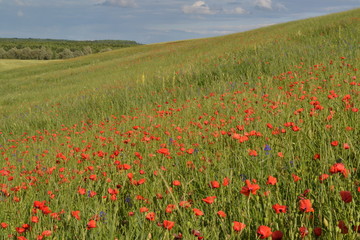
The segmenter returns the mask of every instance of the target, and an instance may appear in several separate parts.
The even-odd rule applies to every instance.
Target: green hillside
[[[76,111],[73,121],[81,120],[86,116],[99,119],[110,114],[113,110],[126,112],[133,107],[145,107],[150,96],[143,96],[142,101],[134,101],[137,97],[131,89],[136,89],[136,95],[146,94],[154,85],[164,89],[176,86],[194,85],[203,88],[221,87],[225,81],[249,81],[255,84],[257,76],[262,76],[266,78],[285,70],[290,66],[301,61],[307,64],[315,64],[331,58],[335,59],[343,55],[352,60],[359,59],[359,9],[352,11],[272,26],[242,33],[213,38],[155,44],[123,49],[107,53],[99,54],[43,65],[25,67],[15,70],[1,70],[0,81],[1,85],[0,96],[0,107],[2,128],[13,128],[16,123],[24,127],[30,123],[30,128],[37,127],[43,128],[47,120],[51,121],[50,126],[54,124],[53,119],[43,119],[37,120],[38,111],[47,111],[49,107],[59,103],[70,112]],[[100,116],[96,110],[94,116],[88,116],[87,110],[83,106],[90,106],[101,111]],[[104,109],[99,102],[104,100],[112,102],[114,109]],[[123,95],[122,91],[127,92],[128,99],[114,100]],[[24,116],[24,123],[18,118],[19,114]],[[56,122],[61,125],[61,116]],[[13,121],[12,118],[19,119],[19,123]],[[271,61],[271,66],[265,63]]]
[[[130,239],[225,239],[229,240],[242,239],[359,239],[360,233],[360,147],[360,74],[360,8],[351,11],[271,26],[246,32],[219,37],[139,46],[65,60],[40,62],[0,61],[0,236],[6,236],[10,239]]]

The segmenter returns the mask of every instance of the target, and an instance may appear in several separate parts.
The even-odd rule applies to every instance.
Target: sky
[[[101,40],[105,39],[120,40],[133,40],[139,43],[146,44],[217,36],[240,32],[279,23],[344,11],[360,7],[360,0],[205,0],[201,1],[193,0],[51,0],[0,0],[0,38],[41,38],[79,40]]]

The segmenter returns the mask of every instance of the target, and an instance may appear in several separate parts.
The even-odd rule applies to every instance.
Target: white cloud
[[[254,3],[256,8],[257,7],[262,9],[271,10],[276,10],[280,11],[283,10],[287,10],[286,6],[283,4],[275,1],[269,0],[256,0]]]
[[[211,10],[209,6],[203,1],[196,1],[193,5],[189,6],[190,5],[183,6],[183,8],[182,9],[185,14],[213,14],[216,12],[212,10]]]
[[[272,0],[256,0],[255,2],[255,6],[262,8],[269,9],[271,10],[272,8]]]
[[[24,14],[22,10],[20,10],[17,12],[17,16],[20,17],[24,16]]]
[[[137,5],[135,1],[133,0],[104,0],[106,1],[102,1],[98,4],[108,6],[127,7],[137,7]]]
[[[248,13],[246,10],[240,7],[236,7],[236,8],[229,10],[224,10],[224,13],[229,14],[244,14]]]
[[[29,4],[30,3],[25,3],[24,1],[20,0],[16,0],[14,1],[17,6],[25,6]]]

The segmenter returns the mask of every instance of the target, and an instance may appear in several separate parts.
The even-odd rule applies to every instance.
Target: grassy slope
[[[7,71],[19,68],[28,67],[32,67],[35,65],[48,63],[52,63],[50,61],[40,60],[22,60],[4,59],[0,59],[0,72]]]
[[[100,100],[104,95],[109,96],[109,90],[115,88],[122,91],[127,91],[133,87],[145,94],[148,90],[146,86],[138,89],[141,84],[146,85],[161,84],[175,78],[174,73],[181,73],[183,85],[188,80],[193,83],[202,85],[206,84],[203,78],[207,78],[224,74],[229,78],[231,77],[248,79],[254,77],[260,72],[265,75],[273,73],[271,69],[263,67],[259,60],[268,60],[284,67],[297,62],[302,57],[304,62],[318,63],[323,57],[328,55],[331,48],[339,54],[343,52],[353,58],[359,58],[359,48],[350,44],[359,35],[359,9],[352,11],[321,17],[277,25],[237,34],[213,38],[174,42],[142,46],[57,62],[35,65],[2,71],[0,77],[0,111],[2,115],[2,128],[17,129],[17,128],[32,123],[41,128],[47,126],[43,116],[38,124],[38,111],[48,111],[49,106],[59,103],[66,107],[69,112],[78,112],[73,120],[81,120],[84,116],[81,112],[82,106],[88,106]],[[234,70],[234,65],[237,61],[248,63]],[[234,58],[236,61],[226,61],[226,66],[220,62],[222,58],[226,59]],[[125,102],[120,110],[127,111],[127,107],[129,102]],[[346,31],[347,39],[340,35]],[[353,47],[352,52],[348,51],[347,47]],[[14,117],[20,121],[14,123]],[[345,29],[351,27],[351,32]],[[19,114],[23,116],[22,123]],[[91,96],[92,100],[84,96]],[[110,112],[105,111],[105,116]],[[30,113],[36,111],[35,115]]]
[[[180,232],[184,239],[194,239],[195,232],[207,239],[256,239],[258,226],[265,225],[283,232],[286,239],[300,239],[300,227],[306,227],[309,235],[306,239],[315,239],[312,229],[320,227],[323,231],[321,239],[358,239],[359,235],[354,231],[360,223],[358,198],[360,193],[359,170],[359,71],[359,9],[344,13],[269,27],[244,33],[215,38],[150,45],[39,66],[27,67],[1,73],[1,111],[5,116],[0,123],[0,150],[2,154],[0,208],[2,213],[0,235],[24,236],[28,239],[34,239],[45,230],[51,230],[51,239],[172,239]],[[54,212],[48,216],[48,209],[34,209],[34,201],[43,201]],[[156,214],[155,222],[146,220],[143,207]],[[247,225],[243,231],[236,232],[233,221],[243,222]],[[286,213],[275,213],[274,204],[286,205]],[[167,220],[175,222],[174,228],[167,230],[160,226]],[[89,219],[97,219],[97,228],[87,230]],[[25,223],[30,223],[31,229],[23,233],[17,230]],[[278,183],[274,186],[266,183],[269,176],[277,177]],[[339,227],[340,220],[349,228],[345,236]],[[217,196],[213,204],[204,203],[204,197]],[[340,191],[348,191],[353,197],[343,200]],[[38,224],[29,221],[34,214],[40,218]],[[80,211],[80,219],[76,220],[71,211]],[[195,209],[203,210],[204,216],[195,216]],[[180,207],[181,201],[188,201],[189,208]],[[218,217],[218,210],[224,211],[228,217]],[[303,197],[310,201],[312,206],[302,204]],[[244,183],[246,178],[257,184]]]

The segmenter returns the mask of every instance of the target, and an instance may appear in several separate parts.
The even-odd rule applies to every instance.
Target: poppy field
[[[13,95],[3,94],[0,98],[2,115],[0,122],[0,233],[1,239],[245,239],[358,239],[360,235],[360,160],[360,37],[360,9],[348,12],[272,26],[248,32],[221,37],[141,46],[74,59],[1,71],[0,83],[13,91]]]

